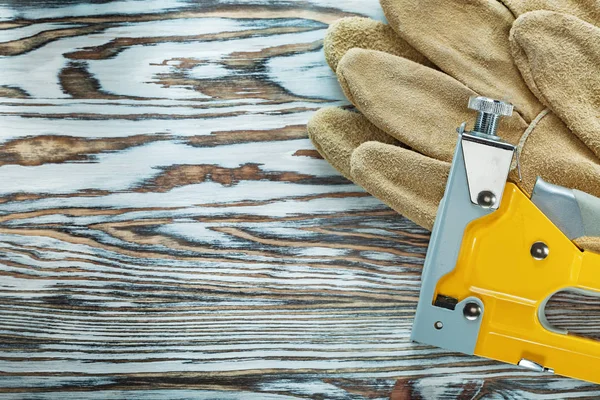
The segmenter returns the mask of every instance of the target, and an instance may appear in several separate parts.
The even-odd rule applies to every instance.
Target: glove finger
[[[581,237],[574,240],[574,242],[581,248],[588,251],[594,252],[600,254],[600,237]]]
[[[380,0],[388,21],[398,34],[439,68],[481,95],[510,101],[527,121],[533,120],[543,107],[525,85],[513,61],[508,40],[510,29],[514,20],[512,13],[499,2],[487,0]]]
[[[500,0],[515,16],[519,16],[528,12],[539,10],[547,10],[572,15],[597,26],[600,22],[600,3],[596,0],[563,0],[559,1],[553,0]]]
[[[396,34],[394,30],[388,25],[372,19],[360,17],[348,17],[335,21],[329,28],[324,40],[324,51],[326,59],[332,70],[336,71],[339,61],[347,51],[353,48],[359,48],[376,50],[404,57],[416,62],[432,67],[434,66],[429,60]]]
[[[434,159],[404,148],[377,142],[368,142],[361,145],[352,153],[351,162],[351,172],[354,180],[369,192],[395,210],[426,229],[432,229],[439,204],[443,196],[450,167],[450,163]]]
[[[321,109],[312,117],[307,126],[308,134],[318,152],[347,179],[353,180],[350,171],[350,161],[352,152],[361,144],[370,141],[377,141],[393,145],[399,145],[399,142],[376,127],[359,113],[335,107]]]
[[[516,62],[530,88],[537,94],[541,101],[563,120],[570,129],[598,156],[600,156],[600,120],[599,116],[600,102],[600,78],[598,74],[600,62],[600,29],[573,16],[546,11],[535,11],[523,15],[517,19],[511,32],[511,42]]]
[[[451,161],[456,141],[456,135],[454,130],[461,122],[473,120],[476,112],[467,109],[468,98],[477,94],[451,77],[441,72],[403,58],[376,51],[355,48],[348,51],[338,65],[337,73],[341,86],[349,100],[375,125],[411,148],[425,155],[445,161]],[[527,125],[516,112],[512,117],[500,119],[499,134],[511,143],[516,144]]]

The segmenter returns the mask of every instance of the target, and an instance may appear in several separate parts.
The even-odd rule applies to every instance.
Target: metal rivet
[[[438,330],[441,330],[443,327],[443,323],[440,321],[438,321],[434,323],[434,328]]]
[[[479,193],[477,199],[477,204],[481,206],[481,207],[488,208],[492,207],[496,202],[496,197],[494,193],[486,190]]]
[[[536,260],[543,260],[548,257],[549,253],[549,247],[543,242],[535,242],[531,247],[530,252],[531,256]]]
[[[466,304],[463,310],[463,314],[466,319],[472,321],[478,319],[481,314],[481,307],[476,303],[472,302]]]

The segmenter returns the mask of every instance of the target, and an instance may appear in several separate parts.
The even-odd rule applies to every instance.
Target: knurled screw
[[[478,111],[478,115],[475,123],[474,130],[476,132],[496,136],[498,121],[500,116],[511,116],[513,111],[513,105],[502,101],[480,96],[474,96],[469,98],[468,108]]]

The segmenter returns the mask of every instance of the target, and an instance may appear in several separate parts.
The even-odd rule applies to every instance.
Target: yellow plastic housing
[[[545,328],[537,315],[547,299],[557,292],[566,289],[575,289],[588,291],[595,295],[600,295],[600,255],[581,250],[560,231],[530,200],[516,185],[508,182],[500,209],[471,223],[466,229],[456,268],[438,282],[437,292],[459,299],[475,296],[481,299],[484,305],[483,318],[475,350],[476,355],[514,364],[525,358],[552,370],[557,374],[600,383],[600,342],[576,336],[553,332]],[[535,260],[530,253],[531,245],[539,240],[549,246],[549,255],[543,260]]]

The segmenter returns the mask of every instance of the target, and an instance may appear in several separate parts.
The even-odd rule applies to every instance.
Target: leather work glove
[[[600,20],[600,5],[595,2],[565,2],[558,6],[538,1],[445,0],[380,0],[390,26],[364,18],[343,19],[331,26],[324,44],[327,61],[336,72],[342,89],[359,112],[336,108],[321,109],[308,124],[309,135],[319,152],[340,172],[397,211],[427,229],[431,229],[444,189],[457,139],[455,128],[463,121],[473,121],[476,113],[466,108],[469,96],[479,95],[510,101],[515,107],[514,116],[500,120],[499,135],[519,148],[523,181],[512,171],[510,178],[530,194],[538,175],[548,182],[600,196],[600,77],[597,72],[600,59],[600,29],[594,25]],[[576,243],[589,250],[600,251],[600,225],[593,223]]]

